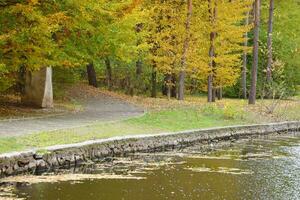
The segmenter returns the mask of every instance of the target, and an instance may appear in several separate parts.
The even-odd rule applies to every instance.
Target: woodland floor
[[[40,111],[29,110],[24,119],[18,119],[18,115],[14,115],[14,120],[4,120],[0,121],[0,153],[16,151],[62,144],[66,144],[80,142],[87,140],[106,138],[117,136],[180,131],[184,130],[226,126],[231,125],[256,124],[270,122],[300,120],[300,98],[296,97],[288,100],[259,100],[256,106],[248,106],[247,101],[238,99],[224,99],[213,104],[206,104],[206,97],[196,96],[187,96],[185,102],[180,102],[176,100],[169,100],[164,97],[160,97],[155,99],[142,96],[128,96],[121,93],[111,92],[106,90],[93,88],[80,84],[68,89],[64,96],[69,100],[64,102],[61,111],[57,113],[53,111],[44,114]],[[25,118],[29,116],[34,116],[34,118]],[[143,110],[148,111],[143,115]],[[24,113],[20,112],[22,118]],[[31,114],[35,112],[39,114]]]

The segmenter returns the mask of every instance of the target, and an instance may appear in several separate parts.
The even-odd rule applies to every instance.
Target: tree
[[[93,63],[89,63],[88,65],[87,63],[87,72],[89,84],[90,85],[97,88],[98,87],[96,74],[95,69]]]
[[[212,32],[210,32],[210,45],[209,54],[210,60],[209,65],[210,69],[210,73],[208,77],[208,98],[208,102],[214,102],[214,85],[213,87],[214,72],[216,65],[214,58],[215,58],[215,41],[217,34],[215,29],[216,29],[215,25],[216,27],[217,9],[217,1],[215,0],[215,4],[212,3],[212,0],[209,0],[209,16],[212,29]]]
[[[192,12],[193,7],[192,4],[193,4],[192,0],[187,0],[187,10],[186,29],[186,33],[183,50],[183,54],[181,60],[181,68],[179,74],[179,87],[178,96],[178,100],[183,100],[184,98],[184,89],[186,73],[186,62],[189,45],[190,39],[190,28],[191,24]]]
[[[272,76],[271,84],[267,84],[266,78],[268,55],[268,32],[269,26],[270,0],[262,1],[261,12],[260,40],[259,41],[260,47],[257,84],[257,96],[264,96],[270,94],[273,89],[279,85],[284,86],[284,89],[287,95],[294,95],[300,79],[300,62],[299,45],[300,38],[298,33],[300,30],[299,26],[300,20],[299,6],[296,0],[276,1],[276,8],[274,11],[274,15],[273,26],[277,28],[273,30],[272,37],[272,51],[273,63],[271,72]],[[226,95],[232,97],[239,97],[241,85],[238,84],[233,87],[229,87],[225,89]],[[278,79],[275,67],[276,63],[283,63],[283,78]],[[247,69],[251,72],[251,67],[253,63],[252,52],[247,55],[249,56]],[[252,46],[253,35],[252,32],[248,35],[251,46]],[[251,83],[251,77],[247,75],[247,82]],[[250,22],[251,26],[252,28],[252,22]],[[268,92],[269,88],[271,92]]]
[[[152,98],[156,98],[157,96],[157,68],[155,63],[154,63],[152,68],[151,79],[152,88],[151,89],[151,96]]]
[[[216,65],[214,81],[214,87],[217,89],[233,86],[239,80],[241,69],[242,63],[241,58],[245,50],[248,51],[248,48],[244,46],[245,37],[245,33],[250,32],[251,26],[243,23],[247,17],[246,13],[250,12],[252,0],[230,1],[232,2],[224,1],[218,1],[217,35],[215,45],[215,59]]]
[[[213,76],[212,72],[214,65],[213,56],[214,58],[214,48],[213,44],[215,35],[212,31],[210,34],[210,42],[209,55],[210,59],[209,63],[210,71],[211,71],[209,75],[208,76],[207,90],[208,92],[208,102],[213,102]],[[210,19],[211,23],[213,23],[214,16],[213,15],[212,1],[210,0],[209,1],[209,9]]]
[[[260,0],[255,0],[254,7],[254,27],[253,52],[253,61],[252,66],[251,81],[251,85],[249,97],[249,104],[255,104],[256,102],[256,98],[257,80],[258,60],[259,56],[259,38],[260,20],[260,12],[261,4]]]
[[[185,66],[187,52],[188,50],[188,40],[186,40],[187,34],[186,26],[187,26],[183,16],[185,16],[187,12],[185,8],[184,4],[177,0],[169,1],[162,1],[154,0],[154,7],[151,3],[152,8],[150,11],[150,18],[148,24],[148,43],[150,47],[150,53],[148,57],[148,61],[152,67],[152,76],[151,74],[152,89],[151,96],[155,97],[156,95],[157,77],[159,73],[165,76],[169,76],[173,74],[177,74],[184,71],[182,67],[183,61]],[[170,81],[167,81],[164,83],[168,89],[172,85]],[[184,51],[185,45],[187,48],[185,54]]]
[[[244,35],[250,30],[250,26],[243,23],[246,17],[247,17],[245,13],[249,12],[252,1],[239,1],[212,0],[208,1],[209,13],[207,26],[209,39],[210,43],[208,52],[209,52],[207,89],[208,93],[208,102],[212,102],[215,101],[215,95],[218,94],[218,98],[221,100],[223,88],[229,87],[235,84],[240,76],[241,62],[241,58],[244,51],[247,51],[243,44],[245,40]]]
[[[45,67],[51,66],[54,71],[59,69],[72,73],[76,71],[78,77],[82,75],[83,70],[88,72],[91,84],[96,85],[96,71],[99,78],[99,84],[104,83],[110,88],[122,89],[131,94],[138,93],[147,93],[156,98],[159,88],[164,88],[164,92],[168,97],[175,96],[180,100],[184,100],[184,94],[188,92],[208,92],[208,101],[213,101],[217,97],[221,100],[223,89],[227,95],[227,90],[237,83],[242,73],[243,96],[246,97],[246,68],[248,49],[248,33],[252,27],[247,21],[253,0],[201,0],[197,1],[187,0],[126,0],[122,1],[112,0],[68,0],[64,1],[40,0],[33,0],[11,1],[6,0],[1,4],[0,23],[0,90],[6,90],[14,85],[23,83],[22,76],[28,72],[34,73]],[[254,41],[254,59],[252,71],[252,84],[251,91],[256,93],[256,89],[265,84],[264,66],[281,61],[286,84],[290,91],[299,83],[298,76],[299,53],[297,33],[300,29],[288,20],[298,16],[295,0],[288,0],[289,4],[277,3],[276,8],[281,14],[272,16],[277,29],[273,32],[270,26],[270,15],[268,24],[262,23],[262,30],[266,32],[260,41],[262,44],[258,55],[258,37]],[[260,29],[257,25],[253,35],[258,36]],[[265,62],[266,58],[272,57],[272,62]],[[270,43],[272,50],[266,50]],[[267,17],[263,15],[263,21],[267,21]],[[291,11],[283,13],[284,8]],[[239,91],[234,91],[237,97]],[[271,14],[271,7],[267,13]],[[272,72],[269,66],[267,71]]]
[[[4,82],[11,84],[6,86],[6,88],[10,87],[18,81],[19,75],[19,71],[24,71],[26,80],[24,81],[25,87],[24,98],[28,103],[43,107],[52,107],[52,73],[51,66],[54,66],[63,61],[59,57],[61,50],[56,42],[55,34],[68,22],[68,18],[63,12],[54,10],[47,7],[49,2],[29,1],[21,1],[16,4],[3,4],[5,7],[1,7],[0,22],[0,44],[1,48],[0,53],[1,57],[1,61],[8,70],[2,70],[7,74],[8,81]],[[30,90],[36,90],[34,92]]]
[[[248,40],[248,32],[245,33],[245,37],[244,46],[245,48],[243,52],[243,63],[242,74],[242,78],[240,79],[242,79],[241,83],[242,81],[242,95],[244,99],[247,99],[247,56]],[[245,22],[245,25],[248,26],[249,24],[249,16],[250,14],[248,10]]]
[[[267,43],[268,53],[267,70],[267,83],[271,84],[270,83],[272,79],[272,73],[273,55],[273,48],[272,41],[273,27],[274,9],[274,0],[270,0],[269,7],[269,12],[268,29],[268,36]]]

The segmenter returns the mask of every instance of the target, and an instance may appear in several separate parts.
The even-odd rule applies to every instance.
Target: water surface
[[[259,138],[251,140],[243,140],[223,146],[212,146],[204,152],[202,146],[195,146],[171,152],[152,154],[139,154],[126,158],[113,158],[94,164],[87,165],[79,169],[73,169],[68,172],[75,173],[117,175],[124,178],[108,178],[91,180],[90,177],[86,179],[72,180],[30,184],[17,184],[14,188],[14,194],[18,197],[30,200],[81,200],[85,199],[92,200],[156,200],[167,199],[178,200],[203,199],[207,200],[214,199],[265,199],[276,200],[287,199],[295,200],[300,199],[300,135]]]

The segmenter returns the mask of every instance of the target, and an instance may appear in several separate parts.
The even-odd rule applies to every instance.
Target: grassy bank
[[[240,116],[236,118],[229,114],[214,110],[210,110],[210,108],[205,112],[216,112],[209,115],[202,110],[194,108],[179,109],[169,109],[167,110],[150,112],[141,117],[118,122],[104,123],[96,123],[88,126],[65,130],[39,133],[18,137],[9,137],[0,139],[0,153],[33,148],[38,148],[52,145],[73,143],[88,140],[107,138],[115,136],[119,136],[141,134],[166,132],[186,130],[189,129],[204,128],[218,126],[224,126],[236,124],[241,124],[245,123]]]
[[[275,101],[271,100],[259,100],[256,106],[248,106],[247,100],[231,99],[225,99],[213,104],[206,104],[206,97],[195,97],[191,96],[186,98],[185,102],[180,102],[176,100],[169,101],[165,98],[154,99],[145,97],[130,97],[125,95],[113,93],[105,91],[100,91],[107,94],[144,107],[148,112],[143,116],[122,121],[117,122],[95,123],[88,126],[56,131],[36,133],[29,135],[14,137],[10,137],[0,138],[0,153],[24,150],[35,148],[40,148],[53,145],[74,143],[89,140],[107,138],[117,136],[144,134],[150,134],[166,132],[172,132],[185,130],[227,126],[231,125],[254,124],[279,121],[300,120],[300,106],[299,99]]]

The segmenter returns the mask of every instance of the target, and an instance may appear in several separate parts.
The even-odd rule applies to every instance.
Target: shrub
[[[221,106],[220,105],[212,104],[208,104],[204,106],[200,109],[200,111],[201,113],[208,116],[215,116],[221,118],[219,119],[232,120],[240,120],[245,119],[246,115],[245,111],[239,109],[235,106],[226,104]]]

